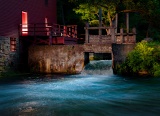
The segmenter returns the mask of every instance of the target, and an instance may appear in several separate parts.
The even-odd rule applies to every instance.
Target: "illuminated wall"
[[[56,0],[0,0],[0,36],[14,37],[18,37],[18,25],[22,23],[22,11],[27,12],[28,18],[28,23],[45,23],[45,17],[47,17],[48,21],[48,23],[55,23],[57,22],[56,9]]]
[[[28,13],[23,11],[22,12],[22,34],[24,35],[28,35]]]

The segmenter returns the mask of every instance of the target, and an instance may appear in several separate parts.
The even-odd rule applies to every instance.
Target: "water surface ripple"
[[[126,78],[113,75],[111,68],[106,67],[110,65],[109,61],[99,61],[98,63],[106,64],[107,66],[102,66],[106,68],[101,67],[101,71],[99,68],[92,66],[86,67],[82,74],[76,75],[57,75],[51,75],[46,78],[27,79],[22,81],[0,84],[0,113],[4,116],[159,116],[160,114],[160,79],[158,78],[136,79],[126,79]],[[90,64],[97,65],[95,61]]]

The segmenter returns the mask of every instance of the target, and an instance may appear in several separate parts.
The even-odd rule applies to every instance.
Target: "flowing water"
[[[160,78],[151,78],[131,79],[113,75],[111,67],[111,61],[93,61],[86,66],[82,74],[76,75],[51,75],[32,77],[28,77],[28,79],[23,80],[10,83],[0,83],[0,115],[3,116],[156,116],[160,115]]]

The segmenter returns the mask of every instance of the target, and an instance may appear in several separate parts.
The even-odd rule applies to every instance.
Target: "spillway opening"
[[[100,60],[112,60],[112,54],[110,53],[99,53],[89,52],[85,52],[84,55],[85,62],[84,62],[86,66],[90,61],[97,60],[95,61]]]
[[[111,53],[93,53],[93,60],[111,60],[112,58]]]
[[[85,52],[84,54],[85,62],[85,66],[83,72],[82,70],[82,74],[97,75],[108,75],[113,74],[112,65],[112,57],[111,53],[97,53],[89,52]]]
[[[85,66],[83,72],[82,70],[82,74],[97,75],[112,75],[113,74],[112,65],[112,60],[93,60],[91,61],[87,64]]]

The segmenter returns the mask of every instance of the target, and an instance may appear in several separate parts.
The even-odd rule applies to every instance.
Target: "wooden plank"
[[[101,29],[115,29],[115,27],[84,27],[84,29],[88,29],[93,30],[98,29],[96,30]]]

